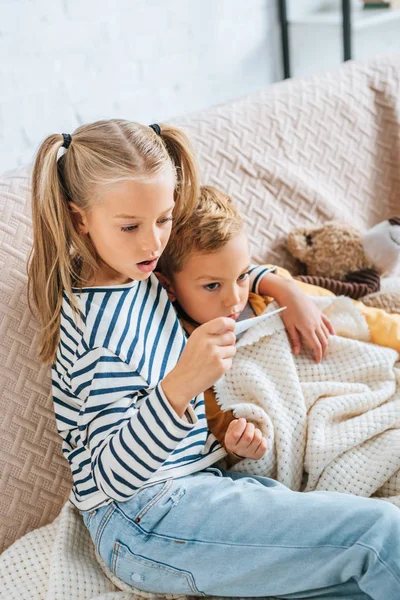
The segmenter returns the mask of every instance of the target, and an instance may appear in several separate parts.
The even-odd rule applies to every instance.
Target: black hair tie
[[[153,129],[153,130],[157,135],[161,136],[161,130],[158,124],[152,124],[148,126]]]
[[[64,141],[62,147],[66,148],[67,149],[71,143],[72,139],[72,136],[69,134],[62,133],[62,134]]]

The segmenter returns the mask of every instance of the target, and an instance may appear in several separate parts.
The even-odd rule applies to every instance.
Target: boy
[[[249,291],[249,278],[250,258],[247,239],[243,229],[243,222],[237,210],[226,195],[212,187],[202,186],[198,206],[185,224],[178,224],[174,227],[168,244],[158,264],[159,278],[174,303],[186,332],[190,335],[197,326],[217,317],[228,316],[236,320],[246,319],[262,313],[273,298],[258,295]],[[213,389],[205,391],[206,412],[209,428],[230,454],[231,464],[241,458],[261,459],[267,449],[267,443],[260,430],[244,419],[235,419],[231,410],[223,412],[217,403]],[[390,315],[381,310],[365,307],[361,302],[353,302],[366,318],[370,331],[371,341],[400,351],[400,316]],[[331,292],[321,288],[295,281],[303,291],[314,296],[334,296]],[[285,269],[275,268],[275,273],[283,277],[292,278]],[[326,324],[330,334],[335,332]]]

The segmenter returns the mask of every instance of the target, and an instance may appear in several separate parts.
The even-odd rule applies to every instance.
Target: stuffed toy
[[[355,299],[361,299],[367,305],[382,308],[391,313],[400,312],[400,277],[386,277],[394,273],[400,262],[400,217],[393,217],[376,225],[364,233],[353,227],[335,222],[329,222],[313,228],[300,227],[289,234],[287,246],[290,253],[305,265],[307,274],[294,277],[299,280],[326,288],[338,295],[345,295]],[[381,275],[387,278],[381,280]]]

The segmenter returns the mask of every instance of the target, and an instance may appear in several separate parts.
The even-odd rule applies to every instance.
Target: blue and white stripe
[[[60,337],[56,360],[52,368],[52,387],[57,426],[63,441],[63,452],[70,464],[74,482],[70,499],[79,510],[88,510],[116,500],[123,501],[128,499],[142,486],[171,477],[177,477],[204,469],[227,454],[207,427],[203,393],[193,399],[182,418],[177,415],[165,396],[160,383],[164,377],[177,363],[185,344],[185,335],[167,295],[152,274],[147,280],[130,282],[122,285],[73,290],[80,309],[79,319],[75,318],[68,297],[64,294],[61,316]],[[251,278],[258,283],[263,275],[271,269],[255,266],[251,271]]]

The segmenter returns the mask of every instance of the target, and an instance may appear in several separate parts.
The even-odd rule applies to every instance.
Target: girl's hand
[[[335,331],[331,322],[328,317],[321,312],[311,298],[298,289],[288,288],[288,292],[284,300],[281,295],[279,302],[286,305],[288,309],[281,313],[282,318],[286,327],[294,354],[298,354],[301,349],[303,336],[305,342],[312,348],[316,362],[320,362],[325,355],[327,350],[329,339],[329,335],[335,335]]]
[[[246,418],[242,418],[232,421],[229,425],[224,440],[225,448],[230,452],[236,455],[240,458],[246,458],[255,460],[259,460],[266,453],[268,445],[266,439],[262,437],[262,432],[251,423],[247,423]]]
[[[169,401],[178,414],[182,415],[191,399],[210,387],[231,367],[233,357],[236,352],[236,338],[234,331],[236,323],[233,319],[225,317],[218,317],[196,328],[190,336],[182,353],[176,365],[162,381],[162,388]]]

